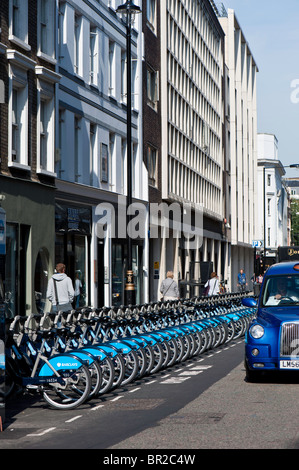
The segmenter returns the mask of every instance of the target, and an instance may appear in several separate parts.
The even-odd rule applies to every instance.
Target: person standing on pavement
[[[58,263],[56,266],[56,272],[50,279],[48,284],[46,296],[52,304],[52,312],[65,311],[72,310],[72,303],[74,296],[74,290],[73,286],[72,281],[65,273],[66,267],[63,263]]]
[[[238,281],[237,285],[240,293],[241,291],[241,293],[245,292],[247,284],[246,275],[243,269],[240,269],[240,272],[238,274]]]
[[[166,279],[162,281],[160,288],[160,291],[163,297],[162,299],[163,301],[168,300],[175,300],[179,299],[179,291],[177,283],[175,282],[173,278],[174,276],[172,271],[168,271]]]
[[[209,287],[208,293],[207,294],[208,296],[219,295],[220,291],[220,286],[218,277],[216,272],[212,272],[211,274],[211,278],[207,281],[204,287],[206,288]]]

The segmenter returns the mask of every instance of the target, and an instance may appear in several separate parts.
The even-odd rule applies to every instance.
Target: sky
[[[234,0],[221,0],[226,9],[233,9],[259,70],[257,88],[258,132],[275,134],[278,140],[278,157],[284,166],[299,162],[299,0]],[[286,169],[286,177],[299,177],[299,170]]]

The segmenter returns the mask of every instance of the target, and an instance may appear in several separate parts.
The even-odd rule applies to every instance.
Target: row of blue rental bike
[[[87,400],[96,399],[119,387],[124,387],[133,381],[156,373],[161,370],[195,357],[243,336],[250,321],[255,314],[255,310],[242,306],[242,298],[238,293],[206,299],[199,298],[178,301],[153,303],[129,308],[111,308],[74,310],[66,312],[34,314],[25,317],[17,316],[6,322],[6,397],[24,392],[40,393],[50,406],[59,409],[71,409],[79,406]]]

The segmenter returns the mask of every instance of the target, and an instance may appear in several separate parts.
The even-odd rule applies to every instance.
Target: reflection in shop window
[[[17,225],[7,223],[6,230],[6,254],[5,277],[5,298],[6,316],[9,318],[13,318],[17,313],[17,289],[18,267],[18,229]]]
[[[49,258],[49,251],[45,248],[41,248],[38,253],[35,268],[35,278],[34,282],[35,296],[36,308],[39,313],[43,313],[46,301],[46,295],[48,280]]]

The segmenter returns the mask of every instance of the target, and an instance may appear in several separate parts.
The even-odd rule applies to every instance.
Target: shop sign
[[[90,208],[80,207],[76,206],[72,206],[60,204],[56,204],[55,215],[55,228],[56,232],[75,232],[87,235],[91,233],[91,212]]]

